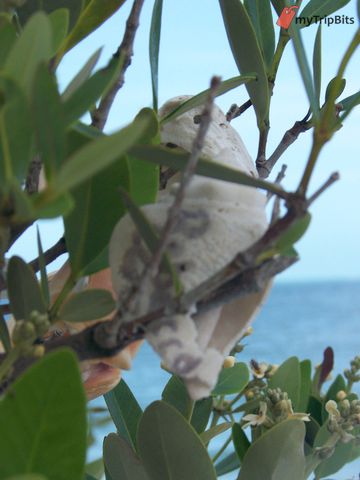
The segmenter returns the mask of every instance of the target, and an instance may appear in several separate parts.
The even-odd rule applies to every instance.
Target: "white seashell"
[[[194,175],[182,206],[178,223],[172,234],[167,250],[180,278],[185,292],[193,289],[231,261],[237,253],[246,249],[262,235],[267,227],[265,209],[266,197],[254,188]],[[263,292],[248,296],[222,308],[218,308],[197,317],[195,323],[192,313],[163,318],[150,325],[146,337],[168,368],[183,379],[192,398],[197,399],[208,396],[215,384],[225,358],[247,327],[264,296]],[[141,239],[129,215],[121,219],[115,228],[110,243],[110,262],[114,289],[121,303],[141,280],[145,266],[151,255]],[[243,171],[250,175],[257,176],[255,167],[239,135],[226,121],[225,115],[215,106],[212,120],[205,141],[202,153],[214,161]],[[161,137],[163,143],[175,144],[190,151],[198,129],[193,116],[201,114],[201,108],[195,108],[162,126]],[[165,305],[174,293],[169,275],[160,273],[137,303],[134,314],[141,315]],[[174,184],[161,194],[158,203],[142,207],[142,211],[159,232],[166,221],[168,210],[174,199],[176,188]],[[162,115],[188,97],[177,97],[164,105],[160,111]]]

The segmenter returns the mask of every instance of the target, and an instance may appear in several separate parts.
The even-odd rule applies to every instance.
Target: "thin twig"
[[[301,133],[305,132],[310,129],[312,125],[311,121],[308,121],[308,113],[303,119],[294,123],[293,127],[286,131],[282,139],[279,144],[276,148],[271,156],[266,160],[262,159],[257,160],[257,168],[260,178],[267,178],[271,172],[274,166],[279,159],[289,147],[289,146],[293,144]]]
[[[65,239],[64,237],[61,237],[56,244],[55,244],[47,250],[43,253],[45,264],[46,266],[55,260],[61,255],[67,252],[66,244]],[[40,269],[40,263],[39,258],[35,258],[37,259],[32,260],[29,264],[36,274]]]
[[[285,174],[287,169],[287,165],[283,164],[276,178],[274,183],[280,185],[282,181],[285,177]],[[271,199],[274,194],[273,192],[268,191],[267,194],[267,203]]]
[[[124,84],[125,78],[125,72],[130,65],[133,54],[133,47],[136,33],[139,23],[140,14],[145,0],[134,0],[132,9],[126,23],[126,28],[122,42],[115,54],[114,57],[119,59],[120,62],[122,62],[118,77],[113,85],[101,100],[99,106],[92,114],[92,125],[100,130],[103,130],[107,120],[113,103],[117,94]]]
[[[327,181],[309,198],[307,202],[309,207],[325,190],[326,190],[334,183],[340,179],[340,175],[339,172],[335,172],[333,173],[332,173]]]
[[[252,106],[252,103],[250,99],[240,106],[236,106],[238,105],[233,103],[226,114],[226,120],[229,122],[238,117],[243,113],[249,108]]]

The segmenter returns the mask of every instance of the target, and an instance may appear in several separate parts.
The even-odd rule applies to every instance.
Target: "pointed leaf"
[[[0,428],[2,433],[0,440],[0,477],[5,478],[12,475],[27,473],[35,473],[42,474],[52,480],[82,480],[86,449],[86,416],[85,397],[76,358],[70,351],[59,351],[47,355],[30,369],[12,385],[7,395],[2,400],[0,404]]]
[[[45,168],[47,182],[51,182],[56,173],[62,164],[65,157],[66,146],[65,139],[65,125],[63,108],[54,78],[49,72],[48,67],[43,63],[38,69],[36,74],[32,99],[32,109],[37,141],[37,148]],[[46,98],[46,103],[43,99]]]
[[[321,71],[322,67],[321,62],[322,55],[321,51],[322,47],[322,25],[320,22],[317,32],[314,45],[313,56],[313,73],[314,79],[315,95],[318,102],[319,107],[319,102],[321,90]]]
[[[34,76],[38,66],[41,62],[46,62],[50,59],[52,51],[52,33],[50,20],[42,13],[38,13],[32,16],[9,53],[4,67],[5,71],[23,87],[26,93],[30,94],[32,90]]]
[[[224,395],[235,394],[241,392],[245,387],[248,383],[250,379],[249,370],[245,363],[237,363],[231,368],[222,369],[219,376],[218,381],[212,393],[213,396],[220,395]]]
[[[200,106],[205,103],[208,96],[210,90],[206,89],[198,94],[186,100],[178,105],[171,111],[164,116],[161,120],[162,124],[174,119],[186,112],[192,109]],[[219,86],[216,91],[216,97],[220,96],[237,87],[248,82],[255,81],[257,78],[256,74],[247,74],[245,75],[237,76],[221,82]]]
[[[125,480],[149,480],[149,479],[143,466],[129,445],[121,438],[117,435],[112,433],[104,438],[104,461],[107,471],[114,480],[118,479]]]
[[[222,460],[216,465],[216,472],[218,476],[221,476],[238,469],[240,466],[240,462],[238,457],[236,453],[234,451]]]
[[[303,445],[305,433],[305,427],[303,422],[299,420],[285,420],[265,433],[249,447],[243,462],[238,480],[256,480],[264,478],[268,478],[272,480],[282,480],[289,478],[299,479],[304,479],[305,463],[305,458],[303,449]]]
[[[193,411],[191,419],[191,424],[198,433],[202,433],[208,425],[209,420],[213,407],[213,399],[210,397],[200,400],[196,401]]]
[[[325,17],[335,12],[344,6],[348,4],[350,0],[310,0],[304,8],[299,15],[299,17],[303,17],[310,18],[318,16]]]
[[[269,89],[265,66],[256,36],[255,32],[245,8],[240,0],[219,0],[223,18],[230,46],[236,63],[240,73],[253,72],[257,73],[257,81],[246,85],[248,92],[256,113],[258,126],[261,130],[265,125],[264,122],[268,116],[269,102]]]
[[[69,10],[65,8],[60,8],[55,10],[49,15],[49,19],[51,23],[53,37],[52,56],[56,54],[56,53],[66,36],[68,31],[69,25]]]
[[[102,49],[98,48],[91,56],[80,70],[70,82],[66,88],[62,95],[62,100],[67,101],[75,91],[77,91],[90,76],[100,57]]]
[[[106,3],[102,0],[90,0],[81,13],[73,29],[65,41],[59,53],[58,58],[59,60],[63,56],[65,52],[69,50],[95,30],[101,25],[121,7],[125,0],[106,0]]]
[[[271,5],[270,0],[245,0],[244,5],[250,18],[256,34],[268,72],[270,71],[273,59],[275,48],[275,36],[273,19],[271,9]]]
[[[230,422],[223,422],[225,423],[218,424],[205,431],[200,434],[200,437],[205,446],[206,445],[212,440],[212,439],[230,429],[232,425],[231,424]]]
[[[33,152],[34,135],[31,114],[26,98],[22,91],[13,84],[13,91],[11,97],[8,92],[8,100],[0,111],[0,183],[10,182],[14,176],[20,183],[24,181]]]
[[[311,391],[311,360],[305,360],[300,363],[300,374],[301,378],[300,389],[300,396],[298,406],[298,411],[301,412],[307,413],[307,407],[309,402],[309,398]]]
[[[233,427],[232,428],[232,434],[233,442],[235,449],[237,455],[241,463],[242,462],[243,462],[244,457],[250,446],[251,445],[249,440],[244,431],[238,423],[234,423]]]
[[[312,113],[315,121],[317,121],[319,116],[319,110],[317,102],[316,97],[313,80],[303,42],[301,37],[300,30],[299,26],[293,22],[290,26],[288,31],[292,37],[295,53],[301,76],[303,81],[304,87],[308,97]]]
[[[280,388],[283,392],[287,392],[288,395],[292,402],[293,408],[295,412],[300,410],[298,409],[300,394],[300,384],[301,380],[300,373],[300,365],[299,361],[297,357],[291,357],[282,364],[270,378],[268,382],[269,387],[273,389],[276,388]]]
[[[83,6],[83,0],[56,0],[56,2],[52,1],[26,0],[21,7],[17,9],[17,13],[19,16],[20,22],[24,25],[33,14],[38,11],[42,10],[49,14],[54,11],[60,9],[67,9],[69,12],[69,27],[72,29],[76,21],[79,16]]]
[[[136,435],[139,422],[142,415],[142,410],[125,381],[121,380],[119,384],[111,391],[105,394],[104,397],[110,413],[116,427],[119,435],[127,441],[131,445],[132,449],[136,451]]]
[[[8,54],[15,42],[17,37],[15,28],[13,24],[7,22],[1,26],[0,33],[0,43],[1,47],[0,52],[0,68],[2,68],[7,58]]]
[[[282,234],[276,242],[275,247],[280,253],[285,252],[299,240],[300,240],[307,230],[310,224],[311,220],[311,215],[308,211],[303,217],[294,222],[288,230]]]
[[[200,439],[192,428],[176,410],[165,402],[153,402],[145,411],[139,425],[138,436],[139,453],[147,472],[152,480],[162,480],[166,479],[179,480],[192,478],[198,480],[217,480],[213,466],[206,450]]]
[[[280,16],[282,11],[287,5],[287,4],[286,0],[271,0],[271,2],[278,16]]]
[[[50,298],[49,287],[46,269],[46,264],[44,256],[42,244],[39,229],[37,224],[37,239],[38,253],[40,272],[40,281],[42,294],[45,301],[47,308],[50,304]]]
[[[153,108],[157,113],[158,107],[158,73],[159,53],[161,30],[161,22],[162,14],[163,0],[155,0],[154,3],[152,15],[150,31],[149,48],[149,53],[151,74],[153,97]]]
[[[141,139],[151,124],[153,118],[143,116],[136,119],[133,123],[114,134],[107,136],[103,136],[87,144],[72,155],[63,166],[59,173],[57,180],[57,191],[61,193],[73,188],[112,164],[115,160],[119,158],[137,142]]]
[[[339,374],[340,375],[337,375],[335,379],[330,386],[326,394],[325,401],[326,403],[328,400],[332,400],[337,401],[337,393],[340,391],[345,391],[346,393],[347,388],[345,380],[343,376]]]
[[[129,189],[129,172],[128,165],[124,156],[119,156],[115,162],[73,190],[72,194],[75,201],[75,208],[64,219],[66,242],[69,253],[73,271],[90,274],[108,267],[108,257],[107,252],[101,257],[101,261],[94,265],[93,263],[107,248],[112,231],[115,226],[125,211],[119,192],[119,186]],[[71,131],[68,137],[70,151],[75,152],[90,143],[90,138]],[[99,225],[99,219],[101,219],[101,229]],[[104,211],[108,213],[104,216]]]
[[[344,110],[347,111],[351,110],[353,107],[360,104],[360,91],[350,96],[343,99],[339,102]]]
[[[98,71],[92,76],[86,80],[81,85],[81,87],[74,91],[64,102],[64,107],[65,121],[66,125],[70,125],[79,119],[94,106],[95,102],[103,95],[106,90],[112,83],[118,69],[119,63],[117,59],[115,59],[110,62],[108,66]]]
[[[41,313],[46,312],[46,307],[44,303],[38,282],[31,268],[20,257],[14,256],[10,259],[8,266],[7,275],[8,294],[12,313],[17,320],[28,318],[31,312],[35,310]]]
[[[61,320],[67,322],[81,322],[94,320],[102,318],[108,315],[115,310],[115,303],[111,294],[108,290],[94,289],[83,291],[71,296],[67,302],[62,307],[58,315]]]
[[[175,375],[173,375],[169,380],[164,389],[162,393],[162,400],[169,404],[173,407],[180,413],[181,413],[188,421],[191,415],[193,406],[193,402],[189,396],[186,388],[183,382],[180,378]]]
[[[240,171],[209,160],[205,158],[201,158],[197,163],[196,174],[208,177],[263,189],[277,194],[281,197],[285,194],[284,190],[277,185],[263,180],[257,179]],[[184,170],[189,159],[190,154],[180,149],[173,149],[160,146],[141,145],[130,148],[130,153],[140,159],[153,163],[167,166],[180,171]]]

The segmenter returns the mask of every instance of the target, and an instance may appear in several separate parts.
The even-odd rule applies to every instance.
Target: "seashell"
[[[185,292],[192,290],[232,260],[236,254],[244,250],[260,238],[267,228],[265,209],[266,197],[254,188],[194,175],[186,192],[186,197],[181,207],[178,224],[171,234],[168,250],[171,260],[177,271]],[[194,312],[182,315],[167,316],[152,323],[148,328],[146,338],[158,353],[166,367],[183,379],[192,398],[199,399],[209,395],[215,384],[225,358],[243,333],[264,299],[265,291],[235,301],[230,304],[193,318]],[[118,223],[113,232],[109,247],[113,286],[119,302],[127,297],[140,282],[151,255],[138,233],[129,215],[125,215]],[[245,172],[250,175],[257,176],[255,166],[239,135],[227,121],[223,112],[215,106],[202,153],[211,160]],[[199,126],[194,122],[194,117],[201,114],[201,108],[195,108],[162,126],[161,135],[162,143],[176,145],[190,151]],[[123,318],[125,323],[131,315],[143,315],[160,307],[164,307],[173,295],[171,278],[167,274],[160,272],[136,303],[135,310]],[[158,203],[144,206],[142,210],[146,217],[159,232],[164,224],[178,185],[173,182],[160,196]],[[167,102],[159,111],[162,116],[189,97],[181,96]]]

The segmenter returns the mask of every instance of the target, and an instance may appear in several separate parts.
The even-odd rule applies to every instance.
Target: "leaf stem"
[[[222,455],[228,446],[231,442],[232,438],[232,435],[230,435],[226,441],[224,443],[217,453],[213,456],[212,461],[214,464],[218,458]]]

